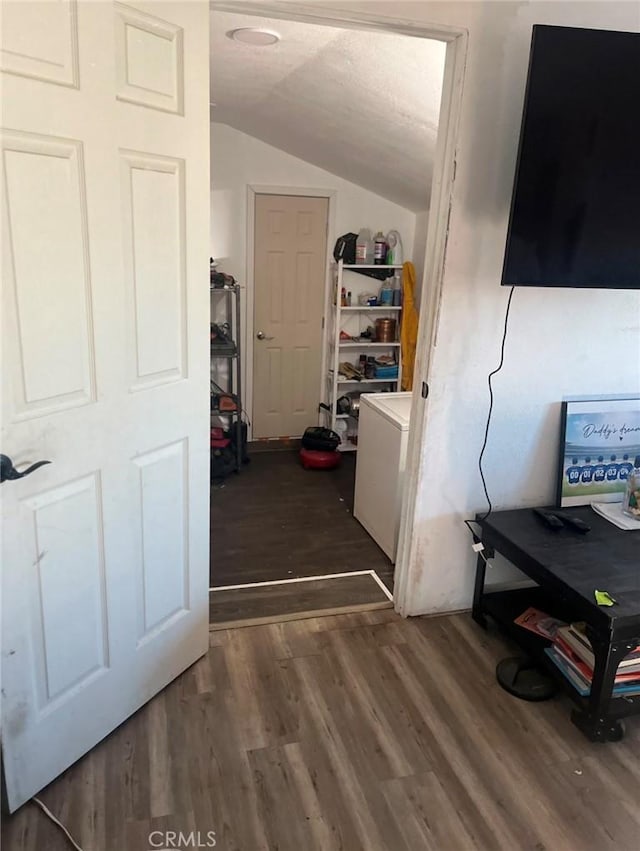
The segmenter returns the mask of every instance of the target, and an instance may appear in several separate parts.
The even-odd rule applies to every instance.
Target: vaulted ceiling
[[[414,211],[428,208],[444,67],[445,43],[388,33],[368,32],[214,11],[210,14],[211,44],[210,75],[211,81],[212,121],[226,124],[363,187]],[[282,38],[275,46],[258,47],[231,40],[226,33],[241,27],[263,27],[277,32]]]

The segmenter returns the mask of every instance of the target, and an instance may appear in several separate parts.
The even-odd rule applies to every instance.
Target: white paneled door
[[[322,325],[326,263],[328,198],[257,194],[255,203],[254,288],[254,315],[253,436],[259,438],[302,435],[306,427],[318,423],[318,417],[322,340]]]
[[[38,460],[52,462],[21,478],[7,478],[0,486],[2,505],[2,749],[8,802],[12,811],[86,752],[207,650],[208,630],[209,361],[208,350],[208,4],[204,2],[9,2],[2,3],[2,426],[0,449],[19,473]]]

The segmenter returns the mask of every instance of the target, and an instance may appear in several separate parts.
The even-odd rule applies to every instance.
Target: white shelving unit
[[[332,265],[332,286],[325,330],[325,349],[326,381],[325,404],[331,411],[322,410],[324,425],[335,430],[337,421],[347,421],[348,439],[339,446],[340,451],[354,451],[358,448],[354,439],[357,435],[357,419],[347,414],[337,413],[337,401],[341,396],[356,390],[365,393],[385,389],[395,391],[401,388],[400,321],[402,307],[396,306],[381,306],[341,305],[341,295],[343,287],[352,293],[352,300],[357,300],[360,294],[366,292],[378,292],[383,282],[375,278],[354,274],[344,275],[354,270],[373,269],[380,271],[384,269],[400,272],[403,266],[349,265],[340,261]],[[375,378],[356,380],[342,377],[339,372],[339,364],[347,361],[357,368],[360,354],[371,356],[383,354],[394,355],[398,366],[398,377],[393,379]],[[396,317],[396,340],[388,343],[360,339],[360,334],[370,326],[375,327],[375,319],[381,317]],[[351,339],[339,339],[343,330]]]

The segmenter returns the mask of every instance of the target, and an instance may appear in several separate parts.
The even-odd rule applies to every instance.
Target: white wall
[[[416,3],[388,2],[342,3],[341,8],[416,21],[461,26],[469,31],[469,44],[441,310],[429,377],[430,391],[410,556],[410,614],[452,610],[470,605],[475,561],[462,519],[486,508],[477,468],[488,406],[487,373],[498,364],[500,339],[508,291],[499,285],[517,148],[532,25],[538,23],[639,31],[640,21],[637,2],[524,2]],[[561,398],[575,394],[637,393],[640,386],[640,292],[573,290],[517,289],[513,300],[505,367],[495,380],[496,401],[485,466],[490,494],[497,508],[539,505],[553,500]]]
[[[416,214],[416,218],[413,247],[413,261],[416,271],[416,283],[415,296],[416,304],[420,304],[425,268],[425,260],[427,240],[429,216],[429,211],[425,210]]]
[[[211,123],[211,255],[220,261],[220,269],[234,276],[241,286],[247,285],[247,185],[294,187],[325,189],[335,192],[335,232],[328,234],[331,248],[337,236],[350,231],[355,233],[363,226],[386,233],[392,229],[400,231],[407,260],[413,246],[416,214],[341,178],[222,124]],[[252,369],[252,340],[247,341],[243,328],[242,342],[244,350],[245,388]],[[247,304],[247,294],[245,289],[243,297],[245,309]]]
[[[413,246],[415,223],[414,213],[339,177],[225,125],[211,123],[211,244],[212,256],[221,261],[221,267],[243,284],[246,279],[246,213],[247,185],[267,185],[292,187],[325,188],[336,192],[336,212],[335,233],[328,236],[333,244],[338,235],[351,231],[356,233],[363,225],[386,233],[390,229],[400,230],[406,252]]]

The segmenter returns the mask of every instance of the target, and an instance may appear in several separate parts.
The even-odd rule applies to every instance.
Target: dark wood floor
[[[149,851],[150,831],[216,831],[217,848],[227,851],[532,851],[636,851],[640,834],[640,723],[630,718],[622,743],[591,745],[569,721],[569,703],[562,698],[543,703],[524,703],[503,692],[495,682],[494,665],[507,652],[502,638],[482,632],[466,615],[404,621],[390,610],[214,632],[209,653],[41,794],[43,801],[66,823],[86,851]],[[3,822],[2,835],[4,851],[68,851],[63,836],[31,804]]]
[[[393,565],[359,523],[352,517],[355,479],[355,453],[345,454],[341,466],[331,471],[302,469],[296,452],[275,452],[255,452],[240,474],[231,476],[221,485],[214,486],[211,495],[211,545],[212,559],[211,586],[217,586],[374,569],[390,589],[393,581]]]

